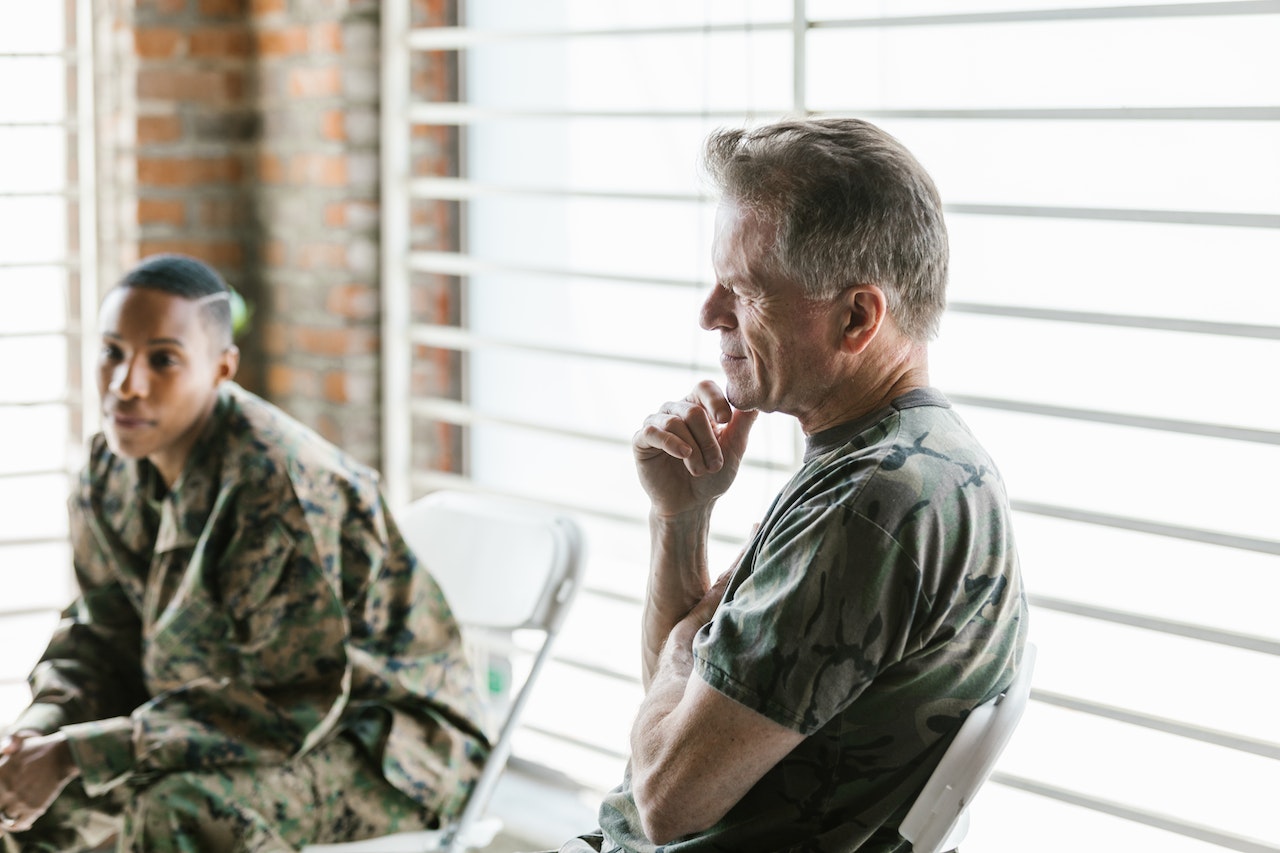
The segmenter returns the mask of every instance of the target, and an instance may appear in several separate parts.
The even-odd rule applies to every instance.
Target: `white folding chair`
[[[498,829],[497,821],[480,821],[509,755],[513,733],[579,585],[582,568],[582,538],[579,526],[568,516],[544,506],[474,493],[441,490],[420,499],[395,516],[404,539],[440,586],[462,630],[468,653],[477,669],[482,695],[491,697],[495,737],[489,759],[458,821],[436,832],[413,832],[342,844],[310,845],[304,853],[417,853],[428,850],[462,851],[487,846]],[[500,662],[516,646],[514,634],[531,629],[538,637],[527,676],[511,696],[493,696],[488,688],[491,655]]]
[[[1029,698],[1036,655],[1036,647],[1029,643],[1025,646],[1019,669],[1009,688],[998,697],[973,709],[967,717],[899,828],[900,834],[912,844],[913,853],[939,853],[955,849],[963,839],[969,827],[969,807],[982,784],[986,781],[1019,722]]]

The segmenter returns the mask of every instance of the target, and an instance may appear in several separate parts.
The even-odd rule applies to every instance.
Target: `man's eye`
[[[120,348],[112,344],[104,344],[101,353],[101,359],[109,361],[118,361],[123,357]]]
[[[171,354],[165,353],[160,353],[150,356],[150,362],[151,366],[156,369],[160,369],[174,366],[178,364],[179,360]]]

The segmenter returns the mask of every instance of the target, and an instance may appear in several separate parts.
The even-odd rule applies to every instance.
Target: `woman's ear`
[[[237,372],[241,353],[236,345],[229,345],[219,356],[215,384],[220,384],[224,381],[233,380]]]

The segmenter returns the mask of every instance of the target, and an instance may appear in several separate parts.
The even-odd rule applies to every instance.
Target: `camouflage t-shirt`
[[[215,409],[173,488],[165,490],[150,462],[118,457],[98,435],[70,506],[70,526],[79,591],[31,676],[34,701],[13,727],[65,732],[87,793],[94,796],[168,772],[281,763],[347,731],[366,746],[390,783],[446,819],[461,807],[487,753],[478,700],[457,627],[438,586],[406,547],[380,493],[377,475],[271,405],[231,383],[224,383]]]
[[[905,393],[883,411],[810,437],[803,466],[777,497],[747,549],[716,613],[694,640],[695,672],[718,691],[807,738],[771,770],[713,828],[664,846],[663,851],[909,851],[896,829],[968,711],[1004,690],[1013,678],[1025,639],[1026,609],[1004,487],[995,466],[943,395],[931,388]],[[628,779],[604,801],[600,814],[606,849],[655,850],[642,833]]]

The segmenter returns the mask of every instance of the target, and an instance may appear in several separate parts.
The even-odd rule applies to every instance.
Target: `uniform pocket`
[[[265,604],[280,584],[295,549],[294,536],[279,519],[269,519],[257,525],[241,528],[229,544],[218,564],[215,581],[225,609],[230,618],[240,624],[246,621]]]

